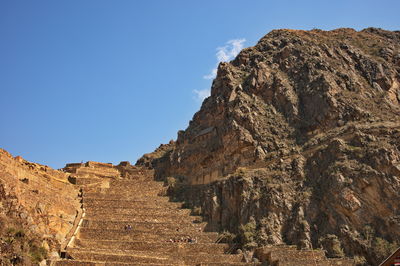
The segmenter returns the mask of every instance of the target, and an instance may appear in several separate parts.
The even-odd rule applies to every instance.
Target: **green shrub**
[[[344,253],[342,247],[341,249],[341,244],[337,236],[329,234],[319,239],[319,241],[322,246],[326,251],[327,258],[328,257],[335,258],[339,258],[344,257]]]
[[[239,229],[240,232],[240,236],[242,244],[245,249],[250,249],[256,247],[257,247],[256,238],[256,224],[254,220],[254,219],[244,225],[241,225]]]
[[[374,229],[371,226],[367,225],[363,228],[362,234],[365,240],[367,241],[368,245],[371,245],[371,243],[374,237],[375,233]]]
[[[218,242],[222,243],[226,243],[231,244],[235,242],[236,242],[237,235],[236,237],[236,235],[232,233],[227,231],[223,231],[220,235],[220,237],[219,235],[220,241]]]
[[[246,169],[243,167],[238,167],[235,172],[235,175],[242,176],[244,176],[246,172]]]
[[[10,236],[13,235],[14,235],[14,234],[17,230],[13,227],[9,227],[8,229],[7,227],[6,234]]]
[[[174,177],[167,177],[166,180],[167,186],[176,186],[174,185],[178,182],[177,181]]]
[[[38,262],[42,261],[42,260],[47,258],[47,250],[43,247],[39,247],[35,244],[32,244],[30,247],[29,254],[33,262],[40,263]]]
[[[375,255],[376,255],[378,259],[382,260],[389,256],[391,253],[395,251],[397,247],[397,242],[391,243],[384,239],[379,237],[375,237],[372,243],[372,247]]]
[[[192,210],[192,215],[199,216],[201,215],[202,211],[202,210],[200,206],[196,206],[198,207],[194,207]]]
[[[354,261],[355,265],[359,266],[363,266],[366,265],[367,262],[364,256],[354,256]]]

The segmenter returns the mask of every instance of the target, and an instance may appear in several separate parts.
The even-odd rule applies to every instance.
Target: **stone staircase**
[[[256,250],[255,254],[263,263],[263,265],[278,266],[294,266],[292,265],[301,266],[354,266],[355,264],[353,259],[339,258],[338,259],[326,258],[324,250],[298,250],[296,246],[282,245],[277,246],[267,246],[260,248]]]
[[[170,202],[166,196],[161,196],[164,189],[162,183],[154,181],[148,175],[138,171],[124,172],[124,178],[112,176],[115,172],[106,163],[99,166],[92,163],[69,165],[67,172],[73,173],[72,180],[82,188],[82,205],[84,213],[75,236],[65,250],[65,259],[47,262],[51,265],[250,265],[243,262],[243,255],[224,254],[229,247],[225,244],[217,244],[218,233],[204,232],[205,225],[200,217],[190,216],[190,210],[182,209],[182,203]],[[96,176],[96,171],[100,173]],[[106,170],[106,174],[102,171]]]
[[[165,189],[162,182],[152,180],[153,175],[151,171],[122,163],[116,167],[111,164],[88,162],[84,164],[70,164],[63,170],[71,174],[69,180],[81,188],[82,194],[82,214],[76,222],[77,226],[72,237],[64,251],[66,258],[48,261],[48,265],[185,265],[257,265],[261,263],[245,263],[242,255],[226,254],[229,249],[228,244],[217,244],[218,233],[203,231],[206,225],[199,216],[190,216],[190,210],[182,208],[182,203],[172,202],[165,196]],[[266,246],[256,250],[255,255],[264,265],[275,266],[317,266],[324,265],[328,266],[339,265],[345,266],[354,265],[354,261],[350,259],[327,259],[323,250],[298,250],[293,246],[281,245],[283,246]]]

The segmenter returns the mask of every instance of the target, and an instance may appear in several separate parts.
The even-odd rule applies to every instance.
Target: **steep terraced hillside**
[[[154,181],[152,171],[145,170],[127,165],[115,167],[109,164],[90,162],[84,164],[70,164],[64,169],[74,173],[74,180],[82,190],[83,214],[73,236],[66,249],[65,259],[49,260],[52,265],[177,265],[250,265],[242,261],[244,256],[237,254],[225,254],[229,249],[228,245],[215,243],[219,235],[215,232],[205,232],[205,224],[200,217],[190,215],[190,209],[182,209],[182,203],[172,202],[165,195],[165,188],[163,183]],[[123,169],[126,174],[124,178],[114,176],[116,169]]]

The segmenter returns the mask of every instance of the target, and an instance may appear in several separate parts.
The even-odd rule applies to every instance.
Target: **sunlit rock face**
[[[0,149],[0,235],[2,242],[2,262],[6,265],[11,262],[29,265],[38,261],[33,260],[40,258],[37,248],[42,247],[47,250],[49,256],[52,251],[58,251],[61,244],[67,241],[67,236],[73,226],[80,205],[78,195],[79,189],[67,181],[69,174],[51,168],[47,166],[29,162],[18,156],[14,158],[7,152]]]
[[[251,240],[258,244],[296,244],[301,247],[326,247],[332,256],[343,255],[364,257],[370,264],[377,264],[400,240],[400,211],[399,207],[400,185],[400,32],[369,28],[358,32],[352,29],[341,29],[326,31],[275,30],[266,35],[253,47],[246,48],[231,62],[221,63],[211,89],[211,96],[205,100],[186,130],[178,132],[177,140],[161,147],[153,153],[143,156],[138,163],[155,169],[158,178],[173,177],[189,188],[180,192],[182,197],[200,207],[213,228],[240,233],[240,225],[254,223],[258,236]]]

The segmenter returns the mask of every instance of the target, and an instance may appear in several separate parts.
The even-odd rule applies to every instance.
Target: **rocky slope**
[[[200,111],[195,114],[187,129],[179,132],[176,140],[139,159],[138,164],[154,168],[157,178],[169,181],[171,196],[183,199],[206,217],[212,229],[232,232],[245,249],[264,244],[295,244],[301,247],[323,247],[330,257],[355,256],[360,263],[376,264],[400,243],[400,103],[400,32],[369,28],[358,32],[350,29],[300,31],[294,30],[275,30],[266,35],[253,47],[244,49],[232,62],[219,64],[218,74],[212,85],[211,94],[203,103]]]
[[[46,166],[29,162],[19,157],[14,158],[7,152],[0,148],[0,265],[35,265],[46,257],[56,256],[72,227],[80,205],[78,198],[78,189],[68,182],[66,173],[52,169]]]

